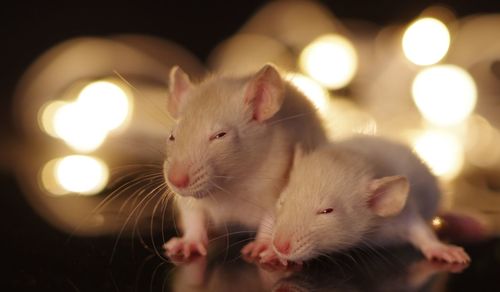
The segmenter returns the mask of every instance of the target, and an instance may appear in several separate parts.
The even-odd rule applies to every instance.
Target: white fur
[[[176,141],[167,141],[167,158],[164,165],[165,178],[167,182],[169,167],[173,160],[188,164],[190,180],[190,185],[186,188],[180,189],[169,184],[170,188],[175,191],[181,218],[184,224],[184,234],[200,231],[189,231],[190,224],[194,225],[192,213],[201,216],[193,216],[206,225],[209,221],[218,226],[228,223],[242,224],[252,229],[257,228],[264,214],[274,207],[275,202],[287,180],[294,145],[299,142],[309,151],[326,140],[325,134],[313,107],[296,89],[285,83],[283,89],[284,99],[278,111],[272,118],[262,121],[253,119],[252,103],[246,103],[245,98],[253,76],[237,78],[214,75],[190,88],[179,105],[176,125],[172,132]],[[209,137],[222,130],[227,133],[223,138],[210,141]],[[267,114],[269,107],[265,104]]]
[[[291,244],[290,254],[279,256],[287,260],[296,261],[306,260],[325,253],[341,250],[365,244],[372,245],[386,245],[410,240],[409,231],[413,223],[419,226],[423,221],[431,218],[437,210],[440,193],[435,179],[424,164],[406,147],[380,138],[372,137],[359,137],[335,144],[328,144],[307,155],[297,158],[292,171],[289,183],[284,190],[278,203],[278,213],[273,237],[277,242],[289,240]],[[370,188],[377,179],[396,175],[406,176],[410,184],[410,191],[403,210],[394,216],[385,217],[377,214],[369,203],[372,194]],[[333,208],[333,212],[326,214],[318,213],[328,208]],[[405,186],[394,189],[401,192],[405,191]],[[391,202],[397,204],[397,200]]]

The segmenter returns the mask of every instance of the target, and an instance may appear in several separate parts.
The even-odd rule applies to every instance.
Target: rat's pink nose
[[[280,253],[284,255],[288,255],[290,253],[291,249],[291,245],[289,240],[283,240],[275,239],[273,242],[273,244],[276,250]]]
[[[186,169],[183,168],[180,164],[176,163],[174,163],[171,167],[169,172],[168,175],[168,179],[172,185],[173,185],[178,188],[184,188],[188,186],[189,184],[189,176]]]
[[[186,174],[169,174],[169,180],[175,187],[180,188],[184,188],[188,186],[189,182],[189,176]]]

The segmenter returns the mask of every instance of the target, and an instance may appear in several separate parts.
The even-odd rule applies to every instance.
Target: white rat
[[[295,146],[298,142],[308,151],[326,141],[325,132],[313,106],[298,90],[283,80],[277,70],[272,65],[266,65],[253,76],[237,78],[214,75],[195,85],[179,67],[172,68],[170,75],[168,110],[176,122],[167,143],[167,158],[164,164],[164,176],[169,187],[177,194],[176,199],[184,236],[171,238],[164,246],[168,256],[187,259],[193,252],[206,256],[206,246],[208,242],[207,225],[212,222],[217,228],[227,223],[240,224],[253,230],[264,228],[269,220],[265,219],[269,210],[273,210],[277,199],[287,181]],[[270,244],[269,239],[260,241],[259,230],[256,241],[246,247],[245,252],[261,249]]]
[[[453,263],[465,263],[471,260],[463,248],[440,242],[427,222],[435,215],[438,207],[440,192],[435,178],[428,169],[407,147],[381,138],[360,136],[334,144],[327,144],[307,155],[302,155],[299,148],[296,152],[295,159],[289,181],[277,204],[277,216],[273,234],[273,249],[281,261],[301,262],[326,253],[344,250],[353,247],[371,246],[376,247],[408,242],[421,251],[427,259],[435,259]],[[272,257],[267,253],[267,260]]]

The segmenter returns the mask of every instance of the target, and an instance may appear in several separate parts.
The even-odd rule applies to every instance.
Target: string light
[[[403,52],[408,59],[415,64],[420,65],[431,65],[437,63],[445,56],[448,51],[450,43],[450,34],[446,26],[440,21],[434,18],[422,18],[411,24],[406,30],[403,36],[402,41]]]
[[[319,111],[321,114],[325,114],[328,110],[329,104],[329,97],[327,91],[319,84],[317,82],[306,76],[298,73],[292,73],[285,76],[292,84],[296,86],[298,90],[302,92],[313,104]]]
[[[349,84],[356,72],[358,64],[357,55],[355,48],[349,40],[339,35],[323,35],[315,40],[304,49],[301,54],[299,60],[300,67],[304,72],[324,86],[330,89],[339,89]]]
[[[69,192],[83,194],[95,194],[102,190],[107,183],[109,175],[108,167],[100,160],[91,156],[77,155],[71,155],[56,161],[54,169],[54,175],[57,182],[63,189]]]
[[[460,171],[464,162],[464,151],[462,146],[456,137],[444,131],[432,130],[428,130],[414,140],[414,149],[417,154],[430,168],[432,172],[436,175],[446,179],[450,179],[456,176]]]
[[[459,123],[465,120],[471,113],[474,109],[477,97],[477,91],[475,83],[471,76],[463,69],[454,65],[440,65],[427,68],[418,73],[412,84],[412,92],[413,98],[419,110],[428,121],[434,124],[442,126],[447,126]]]

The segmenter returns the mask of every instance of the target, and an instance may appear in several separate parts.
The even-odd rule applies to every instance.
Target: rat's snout
[[[180,189],[187,187],[189,184],[190,179],[189,178],[189,174],[188,170],[189,170],[187,166],[182,164],[177,161],[175,161],[170,167],[168,173],[168,179],[171,184],[176,187]]]
[[[274,239],[273,244],[274,247],[277,252],[281,254],[286,255],[290,254],[291,249],[291,245],[290,240],[278,237]]]

